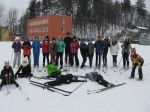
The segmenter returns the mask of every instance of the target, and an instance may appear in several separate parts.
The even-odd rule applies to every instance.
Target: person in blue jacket
[[[34,39],[32,44],[33,52],[34,63],[34,67],[39,67],[39,62],[40,48],[40,44],[39,37],[35,37],[35,39]]]
[[[80,51],[83,61],[81,67],[81,68],[85,67],[85,64],[87,60],[87,46],[84,39],[82,39],[80,45]]]
[[[101,61],[101,58],[104,51],[104,44],[102,40],[102,37],[100,36],[98,36],[97,40],[94,45],[96,49],[96,68],[97,66],[100,70]]]

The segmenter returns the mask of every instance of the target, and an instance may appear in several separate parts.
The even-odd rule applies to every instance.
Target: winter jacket
[[[1,72],[1,77],[2,79],[7,78],[5,76],[6,74],[12,78],[14,78],[14,74],[13,70],[11,66],[9,66],[8,70],[5,65]]]
[[[23,55],[28,56],[30,56],[31,52],[31,43],[29,41],[25,41],[22,46],[23,51]]]
[[[92,81],[97,81],[97,78],[99,74],[97,73],[99,72],[91,72],[89,73],[88,73],[84,76],[87,78],[91,80]]]
[[[33,52],[35,54],[40,54],[40,41],[34,40],[32,44]]]
[[[141,65],[144,61],[144,59],[138,54],[133,54],[135,55],[130,55],[130,56],[132,63],[135,63],[133,64],[137,63],[139,67],[140,65],[141,67]]]
[[[118,55],[119,49],[119,45],[117,41],[115,44],[113,44],[111,43],[110,51],[112,55]]]
[[[104,46],[104,53],[108,53],[108,48],[110,47],[110,43],[109,39],[105,39],[103,40]]]
[[[57,43],[51,43],[50,47],[49,51],[50,49],[50,54],[56,54],[57,52]]]
[[[19,42],[13,42],[12,47],[14,50],[14,52],[21,52],[21,43]]]
[[[88,43],[88,47],[87,45],[88,50],[87,51],[88,55],[93,55],[94,53],[94,44],[92,43]]]
[[[81,55],[87,55],[87,47],[86,43],[81,42],[80,45],[80,49]]]
[[[21,65],[15,75],[18,75],[16,74],[20,73],[21,70],[22,72],[22,74],[27,75],[27,74],[31,74],[31,67],[29,63],[28,65],[24,67]]]
[[[130,54],[131,44],[129,43],[125,43],[125,41],[121,46],[123,55],[125,53],[126,53]]]
[[[79,46],[79,42],[77,41],[72,41],[71,46],[70,44],[71,49],[71,53],[74,54],[76,54],[78,52]]]
[[[61,40],[57,42],[57,52],[64,52],[64,48],[66,47],[66,43],[65,45],[64,41]]]
[[[68,74],[66,75],[58,75],[56,79],[60,84],[65,83],[63,84],[68,84],[75,81],[72,80],[73,76],[72,74]]]
[[[66,45],[65,50],[66,52],[70,52],[70,45],[72,41],[72,38],[70,37],[66,37],[65,36],[64,41]]]
[[[50,43],[48,41],[47,44],[44,40],[42,44],[41,43],[42,52],[48,54],[49,54]]]
[[[96,44],[94,45],[96,49],[96,53],[103,53],[104,51],[104,44],[102,40],[98,40],[94,43]]]
[[[53,72],[54,73],[60,74],[61,73],[59,68],[56,66],[52,64],[48,64],[47,66],[46,64],[46,68],[47,70],[48,76],[51,76]]]

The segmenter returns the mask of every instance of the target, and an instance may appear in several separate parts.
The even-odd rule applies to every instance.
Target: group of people
[[[83,38],[80,43],[79,43],[76,36],[70,37],[70,33],[67,33],[67,35],[64,39],[60,36],[56,41],[56,38],[52,38],[52,39],[51,43],[48,36],[46,36],[41,43],[38,37],[35,37],[32,43],[28,40],[30,39],[26,37],[25,36],[23,44],[21,44],[19,37],[16,37],[14,43],[13,41],[12,48],[14,49],[14,53],[13,68],[17,65],[18,69],[16,73],[14,75],[13,70],[9,64],[9,62],[5,62],[5,66],[1,72],[1,77],[2,81],[0,85],[0,89],[5,83],[13,83],[18,87],[19,87],[18,83],[14,80],[18,77],[32,77],[33,75],[31,72],[31,61],[30,57],[31,53],[31,49],[33,49],[34,68],[39,66],[40,47],[41,49],[42,47],[43,61],[43,65],[45,68],[45,60],[47,60],[47,65],[52,64],[56,66],[60,65],[61,68],[63,67],[63,54],[65,51],[65,65],[69,65],[72,67],[74,66],[79,67],[78,51],[80,48],[80,52],[83,60],[81,66],[81,68],[85,67],[85,64],[87,60],[87,56],[89,59],[89,67],[92,67],[94,52],[95,49],[96,57],[95,66],[98,68],[102,67],[101,66],[101,60],[103,60],[103,67],[107,67],[107,57],[109,47],[112,55],[113,61],[113,67],[117,67],[117,57],[119,50],[119,45],[117,40],[115,39],[110,40],[108,36],[107,35],[104,39],[102,36],[98,36],[98,37],[94,44],[93,44],[91,40],[88,40],[88,45]],[[130,57],[133,65],[132,69],[131,76],[130,78],[134,78],[135,70],[138,65],[139,79],[140,80],[144,79],[143,78],[142,68],[144,61],[144,60],[140,55],[136,53],[136,49],[131,47],[130,39],[126,38],[122,44],[121,46],[122,50],[123,65],[124,69],[129,68],[129,55]],[[96,79],[97,82],[107,87],[109,83],[103,79],[101,75],[97,73],[90,73],[93,74],[97,74]],[[23,50],[23,54],[24,58],[23,59],[22,64],[20,64],[21,54],[21,49]],[[89,74],[85,76],[89,78]],[[60,58],[60,64],[58,62]],[[55,78],[58,79],[60,78]]]

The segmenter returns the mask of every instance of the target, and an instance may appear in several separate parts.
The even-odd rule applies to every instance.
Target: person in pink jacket
[[[79,66],[78,53],[79,46],[79,42],[77,40],[75,35],[73,38],[73,42],[72,40],[70,47],[71,47],[71,54],[72,60],[71,58],[72,62],[71,60],[71,66],[75,65],[74,64],[74,59],[75,57],[75,61],[77,68]]]
[[[50,46],[49,39],[45,37],[41,45],[43,56],[43,66],[45,66],[45,57],[47,60],[47,64],[49,64],[49,48]]]

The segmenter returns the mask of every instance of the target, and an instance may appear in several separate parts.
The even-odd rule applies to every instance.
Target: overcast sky
[[[6,11],[7,11],[12,7],[14,7],[18,9],[19,11],[19,16],[23,14],[27,8],[29,4],[29,1],[31,0],[0,0],[0,4],[4,5]],[[150,12],[150,0],[145,0],[146,6],[148,11]],[[138,0],[131,0],[132,4],[136,4],[134,3]],[[124,1],[122,0],[117,0],[120,1]]]

